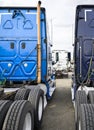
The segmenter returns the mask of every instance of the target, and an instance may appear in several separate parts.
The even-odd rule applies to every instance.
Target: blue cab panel
[[[11,7],[1,7],[0,10],[0,80],[6,79],[8,81],[36,81],[37,79],[37,8],[21,7],[23,8]],[[47,77],[47,46],[46,42],[47,37],[46,26],[45,9],[43,8],[41,8],[41,52],[41,70],[42,70],[41,74],[42,82],[46,82],[45,81]]]
[[[75,34],[75,38],[74,53],[75,69],[75,78],[76,82],[78,85],[78,86],[82,84],[87,83],[87,82],[90,83],[89,85],[94,82],[94,6],[86,5],[80,5],[77,7],[76,14],[76,21]]]

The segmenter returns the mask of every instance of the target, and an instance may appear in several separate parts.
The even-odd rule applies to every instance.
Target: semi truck
[[[53,69],[54,69],[56,78],[59,78],[68,77],[68,72],[69,64],[68,53],[71,53],[65,50],[53,50],[52,53]]]
[[[75,33],[74,52],[74,72],[72,88],[72,99],[74,103],[75,109],[75,122],[76,130],[94,130],[94,5],[78,5],[76,9],[75,26]]]
[[[55,89],[55,80],[54,75],[52,69],[52,65],[51,48],[52,46],[50,42],[48,41],[46,23],[46,12],[45,8],[41,7],[41,1],[39,1],[37,7],[7,7],[9,6],[0,7],[0,130],[30,130],[39,129],[41,125],[44,110],[47,104],[47,100],[51,98],[53,93]]]

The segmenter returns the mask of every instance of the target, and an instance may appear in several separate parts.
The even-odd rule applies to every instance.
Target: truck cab
[[[74,84],[75,92],[78,88],[79,90],[79,86],[87,86],[87,88],[92,87],[94,86],[94,64],[93,66],[94,62],[94,36],[93,34],[94,30],[94,26],[93,28],[94,21],[93,6],[85,5],[79,5],[76,10],[75,27],[75,36],[74,53]]]
[[[72,88],[72,100],[74,104],[75,110],[75,120],[76,130],[80,130],[94,129],[93,123],[94,108],[93,110],[94,104],[93,106],[94,102],[94,5],[78,5],[76,9],[75,24],[75,31],[74,56],[74,72]],[[88,114],[89,112],[89,116]]]
[[[55,89],[55,80],[54,75],[52,69],[52,63],[51,48],[52,46],[48,38],[48,31],[46,25],[46,9],[42,7],[41,6],[41,1],[39,1],[37,7],[0,7],[0,111],[0,118],[2,115],[2,119],[0,121],[0,130],[2,129],[6,130],[10,129],[11,130],[26,130],[31,129],[29,130],[39,129],[41,125],[42,121],[43,115],[44,110],[47,104],[47,99],[51,99],[52,96]]]

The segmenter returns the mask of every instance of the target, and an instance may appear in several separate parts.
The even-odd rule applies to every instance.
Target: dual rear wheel
[[[86,91],[78,91],[76,92],[75,107],[75,116],[76,130],[94,130],[94,91],[90,91],[88,95],[88,99],[87,100],[87,96],[85,92]]]
[[[33,85],[30,89],[22,88],[24,89],[19,89],[15,96],[14,101],[15,102],[4,100],[2,101],[1,99],[0,103],[0,130],[32,130],[37,129],[35,130],[39,129],[42,121],[44,108],[44,93],[40,88],[36,87],[33,87]]]
[[[24,88],[23,89],[19,89],[15,97],[15,100],[28,100],[31,104],[33,109],[34,119],[34,127],[35,129],[39,129],[41,125],[43,116],[44,106],[44,94],[43,90],[42,90],[38,87],[32,86],[28,89]]]

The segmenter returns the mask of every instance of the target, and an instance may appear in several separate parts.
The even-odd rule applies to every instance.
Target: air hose
[[[77,76],[77,80],[80,85],[83,86],[88,83],[89,80],[92,73],[90,72],[91,66],[92,65],[93,54],[94,54],[94,43],[92,44],[93,45],[93,47],[92,47],[92,55],[90,59],[90,62],[89,62],[89,67],[88,67],[88,70],[86,75],[82,82],[80,82],[78,76]],[[85,80],[87,81],[85,82]],[[86,79],[87,79],[87,80]],[[85,83],[84,82],[85,82]]]

